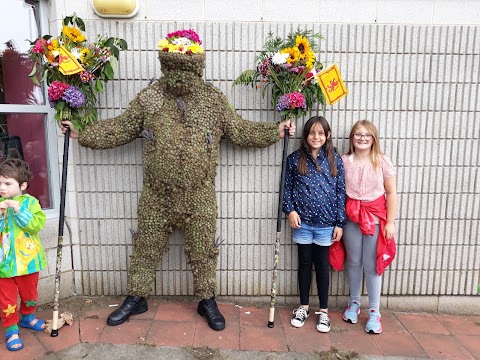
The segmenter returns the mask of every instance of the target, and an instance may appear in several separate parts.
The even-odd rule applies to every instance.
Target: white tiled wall
[[[311,23],[320,23],[397,24],[442,25],[454,24],[472,25],[480,23],[480,2],[476,0],[324,0],[300,0],[292,1],[270,0],[231,0],[227,2],[218,0],[138,0],[140,6],[139,11],[133,20],[138,21],[225,21],[248,22],[286,22],[306,24]],[[50,19],[60,19],[74,11],[84,19],[98,19],[92,8],[92,0],[51,0]]]
[[[409,1],[408,10],[402,5],[406,1],[298,1],[291,9],[276,1],[231,1],[229,11],[217,1],[167,1],[157,2],[142,0],[138,17],[128,20],[97,20],[89,6],[79,1],[65,2],[68,13],[75,11],[87,21],[88,34],[106,33],[126,38],[130,49],[121,55],[119,72],[100,99],[101,118],[113,117],[121,113],[132,98],[154,78],[161,76],[155,48],[156,42],[172,30],[192,27],[200,33],[207,53],[206,79],[221,89],[245,118],[258,121],[277,119],[269,105],[269,100],[250,88],[232,87],[232,80],[252,64],[269,30],[283,36],[299,26],[324,34],[319,59],[326,64],[338,63],[350,93],[347,98],[327,109],[326,116],[333,128],[335,145],[343,152],[346,148],[346,136],[352,124],[361,117],[373,120],[378,126],[384,151],[391,156],[398,170],[399,207],[397,225],[398,258],[384,276],[384,295],[475,295],[480,279],[480,248],[478,236],[480,220],[479,143],[480,33],[479,20],[479,1]],[[94,151],[73,145],[72,203],[68,210],[71,215],[76,291],[81,294],[124,294],[131,241],[130,228],[136,229],[138,199],[142,182],[142,140],[113,150]],[[233,296],[268,296],[270,291],[281,154],[281,143],[265,149],[242,149],[223,141],[216,182],[219,210],[218,235],[225,239],[219,259],[219,294]],[[175,232],[170,241],[170,249],[158,269],[154,293],[173,295],[193,294],[191,274],[185,260],[181,233]],[[284,222],[281,245],[278,294],[296,297],[296,251]],[[332,273],[331,295],[346,296],[348,292],[345,273]],[[63,17],[63,3],[57,1],[56,14]],[[299,146],[298,135],[290,144],[290,152]],[[297,124],[300,133],[304,120]]]

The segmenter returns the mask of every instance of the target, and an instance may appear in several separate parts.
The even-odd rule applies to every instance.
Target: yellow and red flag
[[[320,72],[317,76],[319,84],[322,90],[328,104],[331,105],[335,103],[347,95],[348,91],[341,77],[337,64],[333,64],[324,70]]]
[[[84,70],[81,65],[69,51],[62,46],[59,46],[59,68],[60,72],[64,75],[71,75],[75,74]]]

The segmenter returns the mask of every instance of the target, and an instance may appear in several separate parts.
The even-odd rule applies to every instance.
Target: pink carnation
[[[41,38],[37,40],[33,48],[32,47],[32,52],[37,53],[44,54],[45,52],[45,48],[43,47],[47,47],[49,45],[48,41],[42,38]]]
[[[288,93],[287,95],[290,101],[290,105],[292,109],[295,108],[301,108],[306,109],[306,104],[304,96],[300,93],[298,92],[294,92],[292,93]]]
[[[174,38],[179,38],[183,37],[188,39],[201,45],[202,43],[200,39],[198,34],[192,29],[188,29],[190,30],[180,30],[167,34],[166,40],[167,39]]]
[[[65,83],[56,80],[51,83],[51,84],[48,90],[48,97],[50,101],[56,101],[62,98],[62,97],[64,93],[69,87],[69,85]]]

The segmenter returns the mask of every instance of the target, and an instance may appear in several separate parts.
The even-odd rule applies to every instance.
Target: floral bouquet
[[[299,118],[317,102],[325,106],[325,98],[318,84],[317,72],[323,68],[322,64],[317,62],[315,54],[316,50],[315,40],[323,39],[321,35],[306,31],[298,30],[289,34],[285,40],[275,36],[270,32],[266,39],[264,48],[256,58],[256,70],[245,70],[234,82],[234,85],[242,84],[256,86],[263,89],[261,93],[264,97],[267,89],[271,89],[273,106],[279,111],[282,118],[286,119]]]
[[[201,46],[202,42],[199,37],[199,35],[192,29],[187,30],[180,30],[167,34],[166,38],[159,41],[158,47],[161,51],[165,52],[178,53],[183,53],[188,55],[195,54],[201,54],[205,52]]]
[[[75,14],[64,19],[61,34],[55,38],[50,35],[43,36],[30,43],[29,56],[34,64],[32,71],[29,76],[35,84],[40,85],[40,82],[45,82],[48,86],[48,99],[51,106],[56,110],[55,119],[59,121],[70,120],[77,130],[97,120],[98,114],[96,93],[104,91],[104,83],[113,78],[120,50],[127,50],[127,44],[125,40],[111,37],[98,36],[95,42],[90,43],[84,34],[85,26],[84,21]]]

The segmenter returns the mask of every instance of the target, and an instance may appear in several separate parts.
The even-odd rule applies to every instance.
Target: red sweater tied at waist
[[[376,267],[378,275],[381,275],[394,259],[396,252],[396,245],[393,237],[387,240],[384,235],[384,228],[387,221],[387,214],[386,199],[384,194],[375,200],[367,202],[364,202],[347,197],[346,204],[346,213],[348,218],[352,221],[359,224],[362,234],[367,235],[374,235],[376,225],[374,216],[379,217],[380,226],[379,235],[378,233]]]

